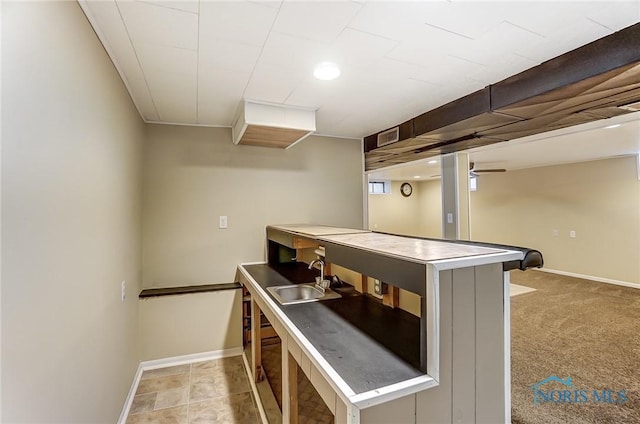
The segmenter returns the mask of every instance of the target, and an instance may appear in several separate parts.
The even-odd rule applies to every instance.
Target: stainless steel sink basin
[[[325,289],[324,293],[313,285],[311,284],[296,284],[292,285],[269,287],[267,289],[281,305],[285,305],[331,299],[340,298],[341,296],[337,293],[329,289]]]

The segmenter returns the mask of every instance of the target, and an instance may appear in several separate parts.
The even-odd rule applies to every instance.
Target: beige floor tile
[[[141,412],[152,411],[156,402],[157,392],[153,392],[135,396],[131,406],[129,414],[136,414]]]
[[[249,393],[241,393],[233,395],[220,397],[204,401],[189,404],[189,424],[229,423],[240,424],[258,424],[256,411]]]
[[[142,380],[146,379],[166,376],[185,373],[190,373],[190,364],[186,364],[182,365],[174,366],[162,368],[152,370],[144,371],[141,378]]]
[[[127,420],[127,424],[187,424],[188,405],[178,407],[165,409],[155,411],[145,412],[138,414],[129,416]]]
[[[222,358],[214,360],[201,362],[192,364],[192,374],[197,375],[205,374],[218,371],[231,371],[244,370],[243,362],[240,356],[235,356],[237,357]]]
[[[195,401],[238,393],[248,392],[250,388],[245,371],[242,369],[237,371],[225,372],[220,371],[197,375],[193,374],[192,376],[190,390],[190,402]]]
[[[155,401],[155,410],[183,405],[188,404],[188,388],[182,388],[171,390],[158,392],[157,397]]]
[[[183,373],[167,376],[150,378],[140,381],[136,394],[137,395],[146,393],[164,391],[168,390],[188,387],[189,383],[189,373]]]

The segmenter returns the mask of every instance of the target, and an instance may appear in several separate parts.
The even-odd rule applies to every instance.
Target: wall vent
[[[377,135],[377,147],[381,147],[395,142],[399,141],[399,126],[398,126],[391,129],[381,132]]]

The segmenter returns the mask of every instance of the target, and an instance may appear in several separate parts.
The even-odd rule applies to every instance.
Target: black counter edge
[[[239,289],[243,286],[237,282],[233,283],[212,284],[170,287],[164,288],[146,289],[142,290],[139,295],[139,298],[145,298],[165,296],[210,292]]]

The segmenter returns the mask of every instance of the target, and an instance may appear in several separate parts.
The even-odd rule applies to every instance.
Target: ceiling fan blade
[[[472,172],[479,173],[496,173],[505,172],[508,170],[504,169],[473,169]]]

